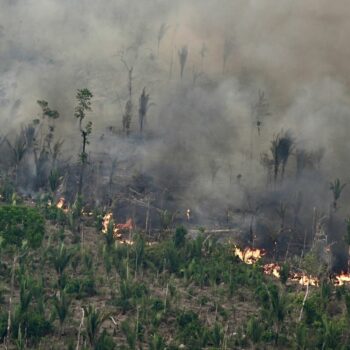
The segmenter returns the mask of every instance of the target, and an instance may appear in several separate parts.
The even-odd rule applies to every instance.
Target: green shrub
[[[184,246],[186,239],[187,231],[185,227],[181,226],[176,228],[175,233],[173,239],[175,247],[180,247]]]
[[[126,320],[121,323],[121,329],[125,337],[130,350],[136,350],[136,345],[138,336],[137,335],[137,331],[135,326],[130,324],[128,320]]]
[[[319,330],[319,334],[318,338],[319,342],[319,346],[325,349],[341,349],[341,338],[342,334],[347,327],[347,324],[343,325],[341,321],[328,319],[324,314],[322,320],[322,326]]]
[[[288,263],[286,263],[281,266],[280,275],[280,279],[283,284],[286,284],[287,281],[289,276],[290,271],[290,267]]]
[[[45,336],[51,332],[53,328],[51,322],[46,319],[44,315],[40,312],[32,309],[24,314],[17,313],[14,318],[13,323],[12,332],[12,336],[17,339],[20,326],[22,330],[26,329],[26,333],[27,337],[32,339],[36,341],[40,338]]]
[[[53,223],[57,223],[61,225],[63,225],[67,224],[67,215],[62,209],[57,207],[54,205],[49,206],[45,205],[42,210],[45,217],[45,219],[52,221]]]
[[[348,318],[350,318],[350,293],[347,293],[347,295],[346,293],[344,297],[345,301],[345,302],[347,313]]]
[[[194,350],[201,349],[207,345],[209,338],[209,333],[205,326],[200,321],[197,314],[192,311],[184,311],[179,314],[176,319],[178,327],[178,334],[179,340],[185,344],[189,348]]]
[[[149,350],[163,350],[167,349],[166,344],[164,338],[157,334],[153,334],[150,339],[149,342]]]
[[[320,308],[321,304],[320,299],[318,295],[314,294],[309,297],[305,302],[304,307],[304,315],[306,324],[310,325],[317,321],[321,321],[321,312]]]
[[[180,267],[182,262],[182,259],[178,250],[175,246],[174,244],[168,244],[165,249],[165,258],[166,268],[172,273],[177,273],[180,271]]]
[[[151,307],[153,311],[160,311],[164,310],[164,303],[162,299],[157,298],[153,300],[152,301]]]
[[[298,349],[307,349],[308,347],[308,331],[306,326],[302,323],[297,326],[295,335],[296,347]]]
[[[15,189],[13,183],[7,179],[6,179],[0,189],[0,193],[3,201],[7,203],[11,203],[13,194],[14,194]]]
[[[94,278],[91,276],[87,276],[83,278],[71,279],[66,282],[65,289],[65,291],[69,294],[76,294],[76,298],[79,299],[86,297],[90,297],[96,295],[97,293]]]
[[[0,206],[0,239],[4,245],[14,245],[18,247],[22,245],[23,241],[27,241],[29,247],[36,248],[40,246],[45,233],[44,220],[37,209],[28,207],[7,205],[3,206]]]
[[[7,333],[7,327],[8,317],[8,313],[4,311],[0,313],[0,341],[2,341],[6,335]]]
[[[215,323],[214,327],[210,330],[209,336],[209,340],[210,344],[214,346],[216,348],[220,348],[223,342],[224,336],[225,331],[222,325],[218,323]]]
[[[246,332],[247,332],[247,336],[248,336],[254,344],[259,343],[262,337],[263,331],[263,329],[261,321],[254,317],[253,317],[248,320]]]
[[[94,350],[112,350],[116,349],[116,345],[113,339],[106,331],[107,330],[103,330],[103,331],[99,337],[94,348]]]

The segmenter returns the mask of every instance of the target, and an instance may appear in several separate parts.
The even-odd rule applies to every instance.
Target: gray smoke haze
[[[66,141],[64,151],[78,153],[76,122],[73,118],[76,89],[86,87],[94,93],[93,110],[88,119],[93,121],[93,141],[89,147],[90,152],[108,151],[112,157],[125,158],[132,155],[138,162],[138,168],[149,173],[165,186],[180,186],[184,180],[191,193],[182,192],[189,205],[205,196],[220,197],[225,201],[240,201],[243,195],[228,178],[242,174],[243,186],[264,187],[267,177],[259,162],[261,153],[268,151],[272,137],[282,129],[291,130],[298,146],[311,151],[323,148],[325,152],[321,167],[324,176],[320,186],[328,194],[328,180],[338,177],[347,182],[349,145],[347,141],[350,128],[349,108],[350,104],[348,78],[350,74],[348,37],[350,8],[345,0],[330,3],[326,0],[295,1],[199,0],[117,0],[113,1],[31,0],[0,0],[0,110],[1,134],[13,134],[18,127],[36,117],[38,113],[37,99],[44,99],[62,115],[58,130]],[[145,86],[153,103],[147,117],[146,131],[149,141],[139,144],[108,134],[108,127],[121,129],[123,109],[128,95],[126,70],[121,57],[134,69],[133,91],[134,113],[131,130],[138,130],[137,104],[142,90]],[[260,90],[264,91],[269,103],[269,114],[263,118],[260,137],[252,119],[252,107],[256,102]],[[183,79],[181,79],[178,52],[185,45],[189,49]],[[165,29],[158,48],[159,29],[163,23]],[[228,198],[228,187],[235,198]],[[217,167],[216,176],[210,172]],[[251,151],[253,160],[248,159]]]

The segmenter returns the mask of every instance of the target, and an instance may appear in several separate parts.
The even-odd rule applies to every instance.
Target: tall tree
[[[80,154],[81,169],[80,170],[78,189],[78,196],[81,196],[82,192],[84,175],[86,165],[88,156],[86,151],[86,147],[89,143],[88,138],[92,131],[92,121],[87,122],[85,126],[83,127],[82,123],[85,118],[88,111],[91,111],[91,101],[93,94],[86,88],[84,89],[78,89],[76,96],[78,103],[76,107],[74,116],[79,120],[79,129],[81,134],[82,142],[82,151]]]
[[[131,122],[133,114],[132,92],[133,71],[133,66],[129,67],[122,54],[121,60],[125,67],[126,67],[128,74],[128,99],[125,105],[125,108],[122,120],[123,127],[123,131],[126,132],[127,137],[130,134]]]

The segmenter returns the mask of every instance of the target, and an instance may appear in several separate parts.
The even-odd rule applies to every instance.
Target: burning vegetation
[[[156,350],[193,349],[345,349],[350,338],[350,202],[346,144],[350,127],[348,86],[344,82],[348,64],[341,59],[339,40],[330,36],[347,17],[337,4],[318,5],[317,14],[305,2],[297,1],[291,6],[261,6],[254,2],[226,1],[220,8],[207,1],[153,1],[119,0],[103,4],[89,0],[85,3],[52,0],[46,5],[33,1],[24,6],[20,1],[4,1],[0,6],[0,39],[6,52],[0,61],[0,121],[0,343],[7,349],[147,349]],[[46,35],[35,28],[38,20]],[[259,23],[257,31],[246,29]],[[299,27],[303,35],[293,32]]]
[[[259,249],[249,248],[249,247],[242,250],[236,246],[234,248],[234,255],[236,256],[245,263],[250,265],[258,263],[266,254],[265,250]],[[300,272],[289,272],[287,277],[290,282],[297,282],[302,285],[319,286],[319,278]],[[268,263],[263,265],[262,266],[263,270],[266,275],[271,275],[279,279],[281,278],[281,265],[274,263]],[[331,275],[332,283],[336,286],[341,286],[347,283],[350,283],[350,274],[341,272],[343,273]]]

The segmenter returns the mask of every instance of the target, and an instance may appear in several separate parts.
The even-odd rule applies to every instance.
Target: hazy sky
[[[61,132],[67,136],[74,128],[73,108],[76,88],[88,87],[94,94],[93,111],[90,116],[94,123],[94,135],[97,139],[110,125],[120,129],[123,110],[127,97],[127,72],[121,60],[122,55],[128,65],[134,67],[133,96],[135,107],[143,87],[151,94],[152,106],[149,113],[147,128],[163,136],[147,146],[144,152],[157,162],[163,159],[181,144],[202,170],[208,158],[225,159],[225,163],[245,164],[243,153],[247,152],[252,127],[251,107],[256,101],[259,90],[264,91],[270,106],[270,114],[263,122],[261,138],[254,132],[254,151],[258,162],[260,151],[268,149],[272,135],[283,129],[291,129],[300,145],[309,149],[326,148],[327,163],[331,170],[347,176],[347,156],[350,150],[347,140],[349,127],[349,81],[350,74],[348,37],[350,32],[350,7],[347,1],[341,0],[331,3],[327,0],[254,0],[108,0],[0,0],[0,120],[3,133],[13,130],[26,121],[33,119],[39,112],[36,100],[44,99],[62,115]],[[183,79],[180,81],[178,50],[186,45],[189,52]],[[158,32],[162,22],[167,27],[158,52],[157,45]],[[229,43],[226,66],[223,73],[224,42]],[[137,128],[137,106],[132,128]]]

